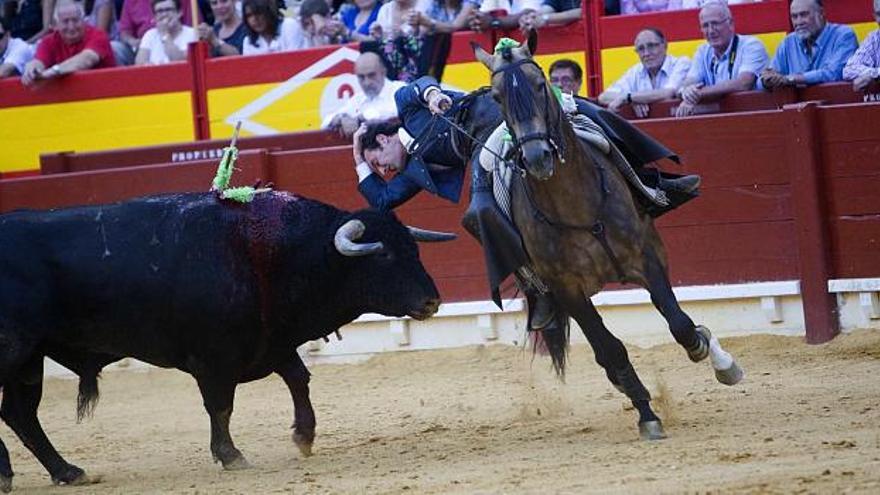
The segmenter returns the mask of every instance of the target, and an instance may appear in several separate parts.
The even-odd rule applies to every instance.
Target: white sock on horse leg
[[[713,335],[709,341],[710,358],[713,368],[717,370],[729,370],[734,364],[734,358],[722,348],[717,338]]]

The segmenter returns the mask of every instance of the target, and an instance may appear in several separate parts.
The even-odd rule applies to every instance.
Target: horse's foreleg
[[[731,355],[722,348],[719,341],[711,333],[708,328],[701,326],[695,326],[692,320],[681,308],[672,290],[665,267],[661,262],[656,252],[648,251],[645,257],[645,270],[647,286],[652,302],[666,320],[674,338],[686,351],[690,359],[694,362],[699,362],[709,356],[718,381],[727,385],[737,384],[742,378],[744,374]]]
[[[642,383],[633,367],[624,344],[609,331],[591,301],[578,290],[557,290],[556,295],[565,310],[571,314],[578,323],[594,351],[596,361],[605,371],[609,381],[629,398],[639,414],[639,427],[641,438],[648,440],[655,440],[665,438],[661,422],[650,406],[651,395]]]

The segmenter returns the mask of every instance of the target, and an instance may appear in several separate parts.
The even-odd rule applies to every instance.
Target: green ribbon
[[[520,46],[520,43],[515,40],[511,39],[512,38],[502,37],[497,43],[494,50],[497,52],[502,49],[507,48],[515,48]]]

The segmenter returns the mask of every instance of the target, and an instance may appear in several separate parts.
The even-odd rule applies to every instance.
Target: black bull
[[[45,435],[37,417],[42,388],[43,358],[47,355],[80,376],[78,415],[89,413],[98,395],[96,376],[105,365],[128,356],[162,367],[181,369],[195,377],[211,422],[211,453],[226,469],[248,466],[230,439],[229,424],[236,385],[278,373],[288,385],[294,401],[294,442],[308,454],[314,437],[315,421],[308,395],[309,375],[295,348],[303,343],[326,336],[366,312],[423,319],[432,315],[440,305],[437,289],[421,263],[415,240],[444,240],[404,226],[391,214],[367,210],[351,213],[285,193],[261,194],[250,204],[221,202],[211,193],[154,196],[105,206],[76,207],[45,212],[21,211],[0,215],[0,385],[3,395],[0,415],[45,467],[56,484],[86,481],[83,470],[63,460]],[[12,472],[7,450],[0,440],[0,491],[11,489]]]

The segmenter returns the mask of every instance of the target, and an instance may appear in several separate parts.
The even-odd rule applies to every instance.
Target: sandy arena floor
[[[16,468],[15,493],[91,494],[96,493],[615,493],[880,493],[880,331],[861,331],[821,346],[807,346],[800,338],[753,336],[722,341],[747,371],[746,381],[732,389],[716,383],[708,363],[691,364],[680,349],[672,345],[630,350],[637,370],[655,394],[655,408],[663,419],[669,439],[650,443],[638,440],[635,411],[624,409],[625,400],[608,384],[586,346],[572,348],[567,384],[559,383],[550,372],[549,361],[516,347],[496,346],[383,355],[359,365],[323,365],[313,367],[312,397],[319,420],[314,456],[303,460],[290,441],[291,403],[282,381],[275,377],[238,388],[232,435],[255,469],[223,473],[208,452],[209,425],[193,380],[183,373],[166,370],[107,373],[101,381],[102,397],[93,419],[75,425],[75,381],[54,378],[47,382],[41,413],[44,426],[64,456],[103,481],[90,486],[53,488],[47,474],[4,424],[0,429]]]

